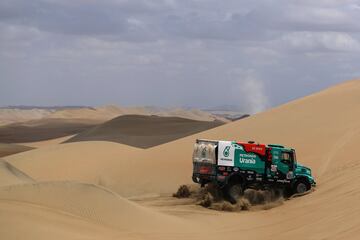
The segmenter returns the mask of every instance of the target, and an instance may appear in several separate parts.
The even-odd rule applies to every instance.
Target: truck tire
[[[303,180],[300,180],[298,181],[294,184],[293,191],[295,194],[302,194],[308,191],[311,187],[307,182]]]
[[[235,204],[236,204],[238,200],[243,194],[243,188],[241,184],[237,183],[238,184],[233,184],[229,185],[226,189],[226,195],[230,203]]]

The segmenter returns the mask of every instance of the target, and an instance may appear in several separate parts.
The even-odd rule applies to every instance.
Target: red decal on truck
[[[201,166],[200,168],[200,172],[199,170],[200,174],[209,174],[211,172],[211,168],[207,166]]]
[[[238,144],[243,146],[245,151],[248,152],[256,153],[260,155],[264,156],[266,152],[266,145],[262,144],[243,143],[239,142],[238,143]]]

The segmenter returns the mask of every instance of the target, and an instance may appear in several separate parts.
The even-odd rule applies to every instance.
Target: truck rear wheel
[[[229,201],[233,204],[237,203],[238,199],[243,195],[243,189],[242,185],[238,183],[239,184],[233,184],[229,185],[226,189],[226,196],[227,196]]]

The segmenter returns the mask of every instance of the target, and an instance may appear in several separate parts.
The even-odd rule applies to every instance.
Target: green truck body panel
[[[235,160],[234,165],[245,170],[250,170],[255,171],[259,173],[263,173],[265,168],[265,161],[261,160],[259,156],[260,155],[258,155],[254,153],[246,152],[243,147],[235,143],[234,143],[236,146],[234,156],[235,154]]]

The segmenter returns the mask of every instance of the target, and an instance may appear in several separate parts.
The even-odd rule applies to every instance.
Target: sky
[[[94,106],[112,104],[131,106],[139,105],[169,107],[176,106],[203,108],[222,106],[236,106],[245,112],[254,113],[279,105],[349,79],[360,77],[360,0],[175,0],[0,0],[0,105],[39,105],[43,106],[60,105],[90,105]]]

